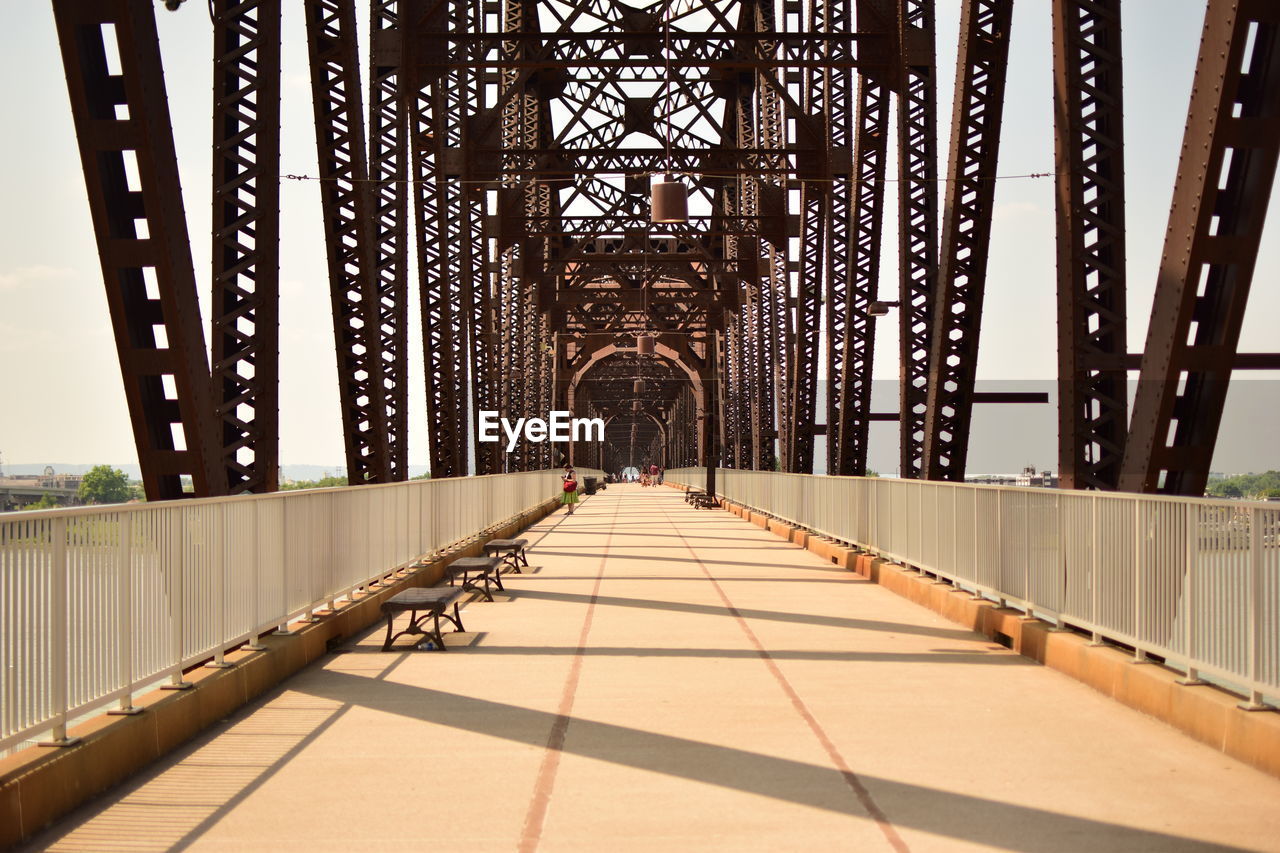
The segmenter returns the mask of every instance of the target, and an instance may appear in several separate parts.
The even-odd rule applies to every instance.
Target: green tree
[[[1260,473],[1252,473],[1235,475],[1209,485],[1206,491],[1209,495],[1223,497],[1256,497],[1264,495],[1269,491],[1275,489],[1280,489],[1280,471],[1273,470]]]
[[[38,501],[28,505],[23,509],[37,510],[55,508],[61,506],[60,502],[55,496],[50,493],[44,493]]]
[[[332,475],[326,472],[323,476],[316,480],[298,480],[280,485],[280,490],[297,490],[342,487],[350,486],[347,476]]]
[[[78,492],[80,499],[91,504],[126,503],[132,496],[132,491],[127,477],[124,472],[106,465],[97,465],[85,474],[81,482]]]

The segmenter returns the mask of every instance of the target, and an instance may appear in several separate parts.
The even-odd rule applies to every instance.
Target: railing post
[[[262,595],[262,550],[263,544],[260,538],[260,530],[259,519],[263,506],[271,505],[261,501],[253,503],[252,525],[249,539],[251,551],[253,555],[253,599],[252,634],[250,639],[242,648],[252,651],[265,651],[267,647],[261,644],[258,631],[262,624],[262,620],[260,607]]]
[[[68,746],[78,742],[79,738],[67,738],[68,710],[68,666],[69,648],[68,597],[67,520],[64,516],[53,519],[50,533],[51,537],[50,565],[51,569],[51,612],[50,627],[52,652],[51,659],[51,702],[55,711],[51,740],[39,744],[43,746]]]
[[[107,713],[114,715],[131,715],[141,713],[142,709],[132,706],[132,691],[134,679],[132,650],[133,642],[133,602],[131,578],[132,558],[132,539],[133,513],[120,513],[119,518],[117,553],[117,653],[120,670],[120,678],[124,691],[120,699],[118,708]]]
[[[1255,507],[1249,509],[1250,523],[1250,574],[1247,609],[1249,696],[1248,700],[1239,704],[1240,709],[1251,711],[1267,710],[1271,707],[1264,703],[1260,687],[1259,654],[1261,644],[1259,633],[1262,626],[1259,612],[1261,605],[1263,558],[1261,521],[1259,509]]]
[[[1036,619],[1036,608],[1032,603],[1032,502],[1027,494],[1023,494],[1023,536],[1023,602],[1027,607],[1027,612],[1023,612],[1023,619]]]
[[[1195,561],[1197,530],[1197,506],[1188,503],[1184,508],[1184,517],[1186,536],[1184,548],[1184,556],[1186,569],[1183,582],[1182,597],[1184,604],[1184,644],[1187,663],[1187,672],[1185,677],[1177,680],[1180,685],[1189,686],[1206,684],[1198,676],[1198,670],[1195,664],[1196,658],[1194,643],[1195,635]]]
[[[162,689],[178,690],[190,688],[192,684],[183,680],[184,618],[184,608],[183,604],[185,575],[185,551],[183,539],[183,510],[179,507],[169,507],[170,520],[169,564],[171,568],[170,605],[171,635],[175,659],[170,683],[162,686]]]
[[[1066,537],[1064,533],[1067,526],[1064,522],[1064,515],[1067,511],[1064,507],[1063,495],[1058,494],[1053,495],[1054,507],[1056,551],[1056,565],[1060,574],[1056,588],[1060,595],[1055,608],[1055,622],[1052,630],[1058,632],[1064,632],[1068,630],[1062,612],[1066,609],[1067,587],[1069,571],[1067,561]]]
[[[1092,635],[1090,645],[1099,646],[1104,644],[1101,634],[1098,629],[1099,620],[1100,587],[1101,583],[1099,549],[1100,544],[1099,525],[1099,496],[1095,494],[1090,496],[1091,510],[1091,586],[1090,619]]]
[[[995,571],[1000,582],[999,586],[998,607],[1002,609],[1006,608],[1008,604],[1004,589],[1003,561],[1004,491],[999,491],[995,494],[997,498],[995,555],[996,563]]]
[[[1147,663],[1146,651],[1141,647],[1142,641],[1142,616],[1143,612],[1142,599],[1143,588],[1142,579],[1142,542],[1143,536],[1141,528],[1142,507],[1140,499],[1133,499],[1134,513],[1133,523],[1134,537],[1133,549],[1134,567],[1134,628],[1133,632],[1134,644],[1134,656],[1133,663]]]
[[[206,665],[212,668],[230,668],[234,665],[225,661],[226,624],[225,601],[226,596],[225,569],[226,504],[220,504],[208,508],[216,519],[212,525],[213,547],[213,564],[216,577],[216,592],[217,600],[215,606],[216,623],[218,627],[218,637],[213,660]]]
[[[289,610],[289,566],[291,562],[290,545],[291,541],[290,530],[290,514],[288,504],[285,504],[281,514],[281,529],[279,534],[281,538],[280,584],[282,602],[281,607],[282,611],[287,614]],[[277,636],[290,636],[293,632],[288,629],[289,621],[286,615],[284,619],[278,626],[276,632]]]
[[[971,503],[973,509],[972,516],[972,528],[974,532],[973,541],[973,577],[975,584],[973,598],[977,600],[986,599],[981,589],[979,557],[980,559],[981,528],[979,524],[979,497],[981,493],[976,487],[965,486],[972,498]]]

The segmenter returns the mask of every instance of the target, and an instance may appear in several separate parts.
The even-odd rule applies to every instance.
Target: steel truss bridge
[[[936,68],[933,0],[674,0],[636,5],[598,0],[372,0],[368,80],[361,80],[355,0],[304,0],[347,469],[354,485],[407,479],[408,299],[421,300],[432,476],[547,469],[562,449],[526,443],[511,454],[475,439],[476,410],[526,414],[562,409],[607,420],[607,442],[573,449],[576,462],[612,470],[636,462],[813,472],[815,435],[826,434],[830,474],[864,474],[870,421],[898,420],[903,477],[963,480],[975,383],[1013,0],[963,0],[953,127],[945,157],[937,139]],[[1210,0],[1147,340],[1139,355],[1127,341],[1122,60],[1119,0],[1052,0],[1056,153],[1060,475],[1066,488],[1202,494],[1232,371],[1280,365],[1277,355],[1238,353],[1238,341],[1280,147],[1280,6],[1264,0]],[[186,477],[201,497],[277,488],[281,0],[215,0],[212,318],[201,319],[152,0],[52,0],[126,394],[148,498],[181,498]],[[900,411],[870,411],[875,301],[891,294],[900,304]],[[691,217],[685,225],[649,224],[648,179],[667,171],[689,184]],[[900,181],[897,294],[885,293],[880,280],[886,181]],[[1132,371],[1141,381],[1131,412],[1124,388]],[[823,372],[832,390],[819,412],[816,378]],[[891,143],[897,146],[897,175],[887,174]]]

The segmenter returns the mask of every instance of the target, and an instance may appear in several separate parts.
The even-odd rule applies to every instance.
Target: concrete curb
[[[429,563],[389,573],[366,593],[332,611],[319,611],[315,623],[295,623],[291,635],[270,634],[260,639],[265,651],[238,650],[224,656],[231,668],[217,669],[198,666],[183,676],[195,686],[181,691],[155,690],[134,700],[143,713],[130,716],[110,716],[104,713],[70,729],[69,736],[82,739],[70,747],[32,747],[0,760],[0,849],[25,840],[84,803],[121,782],[326,654],[330,642],[356,633],[382,620],[380,605],[384,600],[409,588],[435,585],[442,578],[445,567],[457,558],[480,555],[484,541],[510,537],[552,513],[561,504],[552,499],[481,536],[460,543]]]
[[[1178,683],[1180,675],[1155,663],[1135,663],[1132,656],[1115,647],[1092,644],[1089,639],[1071,632],[1055,630],[1050,624],[957,589],[947,583],[726,501],[725,509],[875,583],[1038,662],[1074,678],[1128,706],[1161,720],[1195,739],[1274,776],[1280,777],[1280,713],[1269,711],[1252,712],[1239,709],[1240,698],[1210,685],[1186,685]]]

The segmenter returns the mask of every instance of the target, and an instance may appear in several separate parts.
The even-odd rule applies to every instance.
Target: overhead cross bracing
[[[375,0],[370,4],[368,73],[362,75],[356,0],[306,0],[307,37],[347,466],[357,484],[407,477],[408,300],[421,304],[432,476],[528,469],[623,452],[619,449],[523,444],[510,454],[477,438],[478,410],[530,416],[610,396],[631,357],[665,363],[645,389],[645,411],[624,413],[658,458],[813,472],[815,436],[826,435],[829,473],[865,473],[869,422],[899,421],[902,476],[963,479],[974,388],[1010,32],[1011,0],[964,0],[952,132],[945,156],[938,149],[937,85],[952,76],[936,66],[934,0],[665,0],[659,3]],[[152,2],[54,0],[143,474],[152,497],[180,497],[187,477],[198,494],[272,490],[277,456],[276,375],[279,2],[215,0],[215,258],[212,368],[200,364],[204,345],[184,253],[180,189],[167,175],[172,136],[164,110]],[[1197,74],[1223,80],[1221,108],[1200,107],[1188,129],[1188,151],[1211,143],[1217,169],[1234,164],[1220,198],[1244,200],[1245,215],[1222,218],[1242,239],[1216,240],[1213,222],[1174,217],[1170,240],[1198,239],[1196,257],[1223,267],[1206,294],[1183,300],[1175,281],[1192,278],[1171,261],[1162,280],[1148,353],[1171,351],[1143,368],[1166,390],[1138,401],[1139,445],[1129,443],[1122,380],[1140,356],[1124,352],[1123,192],[1118,3],[1055,0],[1062,479],[1077,487],[1194,490],[1207,469],[1226,374],[1277,359],[1233,352],[1276,151],[1274,16],[1267,4],[1210,0],[1211,37],[1231,49],[1203,56]],[[871,302],[897,296],[901,398],[897,412],[869,412],[875,323]],[[690,188],[687,223],[650,223],[649,182],[667,173]],[[897,183],[899,292],[880,282],[887,184]],[[123,149],[136,156],[143,186],[123,192],[100,174],[101,157]],[[93,43],[130,52],[118,73],[100,70]],[[120,252],[121,222],[142,220],[151,236]],[[1187,197],[1212,194],[1208,169],[1179,182]],[[639,336],[655,340],[654,356],[640,355]],[[821,410],[818,378],[831,389]]]

